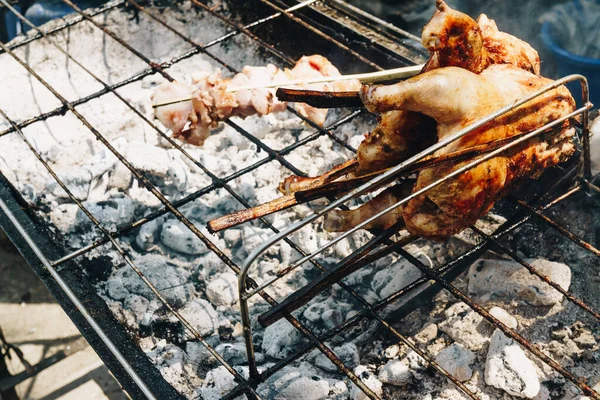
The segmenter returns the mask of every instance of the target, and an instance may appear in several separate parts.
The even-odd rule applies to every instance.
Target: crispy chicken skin
[[[477,21],[465,14],[449,7],[444,1],[438,0],[436,4],[437,9],[431,20],[424,28],[422,34],[422,42],[432,56],[421,72],[426,72],[438,68],[452,66],[463,68],[475,73],[479,73],[492,64],[511,64],[539,75],[540,63],[538,53],[527,43],[511,35],[499,31],[494,21],[482,14]],[[394,165],[417,153],[435,142],[435,122],[421,113],[395,110],[381,113],[379,124],[365,139],[359,147],[357,156],[359,164],[356,174],[360,175]]]
[[[560,132],[533,139],[503,155],[489,160],[411,200],[402,212],[406,226],[411,233],[436,240],[442,240],[470,226],[490,209],[497,200],[525,179],[538,177],[543,170],[564,161],[575,152],[571,139],[575,131],[566,122]],[[501,108],[553,82],[511,65],[492,65],[479,75],[461,68],[450,67],[433,70],[391,86],[363,86],[361,96],[367,108],[373,112],[384,112],[392,110],[419,111],[437,121],[438,139],[443,139]],[[513,136],[531,131],[573,111],[575,103],[569,91],[561,86],[492,121],[435,153],[435,156]],[[419,190],[469,162],[465,162],[420,171],[414,190]],[[327,225],[330,230],[344,227],[344,223]],[[346,218],[359,220],[367,217],[346,214]],[[382,227],[390,226],[388,220]]]

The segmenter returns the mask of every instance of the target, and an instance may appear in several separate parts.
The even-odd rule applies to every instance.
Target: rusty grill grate
[[[127,387],[132,393],[150,398],[160,397],[153,382],[142,372],[130,352],[123,349],[119,337],[107,331],[105,323],[97,323],[98,316],[87,311],[86,300],[73,290],[73,282],[65,281],[63,270],[73,266],[72,261],[109,242],[164,305],[185,327],[235,378],[237,385],[225,398],[232,399],[242,394],[257,398],[256,385],[317,347],[344,374],[370,398],[379,398],[325,343],[360,323],[365,318],[377,321],[392,335],[424,358],[430,367],[450,380],[469,397],[475,399],[479,396],[446,371],[380,313],[387,306],[434,282],[470,307],[589,396],[600,400],[600,395],[584,381],[537,348],[525,338],[499,321],[452,283],[452,279],[490,248],[503,253],[546,282],[595,319],[600,321],[600,314],[589,305],[547,278],[502,242],[501,238],[533,219],[554,229],[589,253],[600,257],[600,250],[548,216],[545,212],[582,192],[599,190],[590,181],[588,122],[587,84],[582,79],[583,105],[571,117],[582,113],[583,175],[573,178],[574,184],[567,191],[554,189],[533,201],[508,198],[520,212],[490,235],[475,227],[470,228],[481,239],[480,243],[435,270],[424,264],[403,248],[415,238],[393,241],[394,228],[375,235],[369,242],[332,268],[328,268],[313,258],[318,252],[309,253],[287,236],[301,225],[279,232],[266,218],[259,221],[277,235],[250,257],[243,266],[238,265],[180,211],[179,207],[218,189],[223,189],[245,207],[251,206],[229,183],[274,160],[297,175],[306,175],[286,159],[286,155],[325,135],[347,149],[355,151],[350,145],[333,133],[334,129],[351,122],[364,111],[352,111],[324,129],[312,124],[314,133],[280,150],[275,150],[231,120],[225,122],[267,154],[265,158],[226,177],[219,177],[192,156],[119,93],[117,89],[156,73],[171,81],[170,67],[201,52],[232,72],[236,70],[212,54],[210,48],[237,35],[245,35],[285,65],[293,65],[294,58],[284,44],[270,42],[269,31],[277,20],[316,38],[343,57],[367,69],[383,69],[422,61],[422,53],[411,48],[416,38],[340,1],[289,3],[279,0],[261,0],[245,6],[231,2],[234,8],[255,7],[266,16],[247,23],[231,19],[216,5],[192,0],[191,5],[200,12],[214,15],[231,29],[228,34],[204,44],[197,43],[164,21],[159,14],[131,0],[114,1],[91,12],[83,11],[69,0],[63,0],[78,15],[45,32],[35,28],[37,33],[13,44],[0,44],[1,50],[23,66],[33,78],[46,87],[62,103],[60,107],[20,122],[15,121],[0,108],[0,114],[11,126],[0,135],[18,134],[69,197],[102,233],[103,237],[68,254],[52,258],[42,241],[37,241],[21,215],[6,203],[15,193],[3,195],[0,204],[8,220],[2,223],[6,231],[17,230],[22,240],[15,239],[32,251],[107,349],[109,356],[135,386]],[[148,279],[118,242],[121,236],[165,214],[173,215],[187,227],[239,277],[243,325],[249,356],[250,378],[246,378],[233,368],[177,310]],[[130,224],[111,231],[105,228],[69,190],[22,132],[25,127],[68,112],[74,114],[95,137],[129,169],[137,180],[163,204],[161,208]],[[110,93],[115,96],[166,141],[210,177],[212,183],[204,188],[172,203],[138,170],[77,110],[78,106]],[[320,290],[337,284],[362,306],[362,310],[341,324],[322,334],[315,333],[292,314],[295,299],[307,291],[293,295],[281,305],[263,290],[304,261],[324,272],[317,288],[310,285],[309,290]],[[117,83],[107,84],[69,55],[68,51],[53,42],[52,35],[86,20],[147,64],[147,69]],[[100,25],[93,17],[117,8],[126,8],[145,15],[172,32],[191,45],[192,49],[166,62],[156,63],[116,35],[109,25]],[[100,90],[70,103],[40,76],[14,50],[35,40],[47,40],[104,87]],[[393,252],[404,257],[423,272],[422,277],[377,303],[371,304],[350,286],[341,282],[340,267],[357,269]],[[254,356],[247,299],[255,295],[261,296],[273,309],[259,318],[265,325],[283,316],[310,341],[284,359],[259,373]],[[273,280],[259,286],[247,273],[254,259],[271,244],[283,239],[304,258],[278,274]],[[31,23],[4,0],[0,1],[26,25]],[[379,41],[371,41],[359,29],[378,35]],[[350,198],[345,197],[331,203],[321,214]],[[358,38],[364,42],[357,47]],[[317,217],[301,222],[308,223]]]

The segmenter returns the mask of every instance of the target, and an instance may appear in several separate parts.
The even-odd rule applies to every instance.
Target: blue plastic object
[[[3,17],[4,19],[3,23],[6,29],[7,36],[7,40],[12,40],[16,36],[21,33],[21,27],[20,20],[16,16],[16,15],[11,12],[6,12]],[[12,6],[18,11],[22,13],[21,7],[17,4]]]
[[[581,74],[587,78],[590,89],[590,98],[592,102],[600,103],[600,59],[586,57],[577,55],[564,49],[559,43],[553,35],[551,23],[547,21],[543,23],[541,30],[541,37],[545,46],[552,54],[558,68],[559,76],[563,76],[571,74]],[[578,82],[568,85],[575,98],[579,103],[580,95],[580,91]]]
[[[60,0],[43,0],[41,1],[37,1],[30,6],[25,13],[25,17],[31,21],[34,25],[39,26],[51,20],[62,17],[68,14],[75,13],[76,11],[66,3]],[[81,8],[88,8],[90,1],[74,1],[74,4]],[[23,31],[26,32],[31,28],[25,24],[23,24]]]

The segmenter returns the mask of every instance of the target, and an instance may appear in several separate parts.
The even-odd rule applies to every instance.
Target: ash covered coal
[[[227,124],[210,136],[202,148],[181,144],[192,161],[172,146],[111,93],[76,107],[170,202],[201,192],[195,199],[178,208],[227,258],[240,265],[252,250],[274,233],[268,226],[255,221],[212,236],[203,227],[211,219],[244,207],[226,188],[205,190],[213,181],[192,160],[198,161],[221,179],[268,157],[256,145]],[[401,332],[413,336],[414,343],[483,399],[535,398],[572,400],[580,394],[561,377],[484,320],[479,314],[443,291],[424,307],[399,320],[393,316],[409,299],[394,302],[381,313]],[[166,213],[120,236],[118,242],[142,272],[222,357],[244,376],[249,374],[238,305],[237,276],[225,262],[174,216]],[[219,399],[236,385],[232,375],[191,335],[108,243],[87,253],[81,263],[114,314],[139,337],[139,345],[169,383],[188,398]],[[491,313],[593,385],[599,383],[598,324],[553,289],[528,274],[519,265],[490,252],[455,281],[458,288],[471,295]],[[70,113],[26,126],[24,133],[75,195],[109,232],[134,222],[161,208],[159,200]],[[369,388],[387,398],[428,399],[457,399],[465,397],[448,380],[433,372],[419,355],[381,330],[375,321],[363,320],[358,326],[331,339],[327,345]],[[0,169],[64,241],[66,251],[79,249],[102,235],[53,180],[15,133],[0,137]],[[547,275],[599,310],[598,275],[590,273],[598,260],[544,226],[531,222],[502,240]],[[320,351],[314,350],[277,373],[259,386],[258,393],[266,398],[343,399],[365,397]],[[144,63],[86,21],[51,37],[107,83],[119,82],[147,68]],[[166,61],[187,51],[191,46],[143,14],[133,23],[127,13],[117,9],[95,18],[155,62]],[[15,51],[67,99],[74,100],[100,90],[101,86],[44,40],[37,40]],[[0,96],[0,107],[14,120],[21,121],[59,106],[59,102],[6,54],[0,55],[0,83],[12,96]],[[372,305],[422,276],[420,270],[398,255],[389,255],[361,269],[343,280]],[[270,307],[257,296],[250,300],[257,360],[261,372],[309,342],[285,320],[263,329],[254,318]],[[362,311],[360,303],[337,285],[317,296],[294,315],[316,334],[322,334]],[[315,132],[290,113],[232,120],[274,150],[280,150]],[[292,172],[271,160],[228,182],[229,188],[252,206],[276,198],[278,183]],[[285,155],[285,160],[309,175],[316,175],[354,155],[324,135]],[[198,43],[205,43],[230,31],[223,23],[185,3],[181,7],[160,9],[160,17]],[[597,201],[582,193],[578,201],[557,208],[548,214],[594,244],[598,241]],[[436,268],[466,251],[481,239],[467,230],[442,244],[419,240],[405,248],[425,265]],[[282,64],[266,56],[245,36],[237,35],[209,50],[232,66]],[[282,243],[270,249],[250,274],[259,284],[301,257],[288,243]],[[152,122],[150,94],[164,79],[156,73],[117,90]],[[317,268],[308,264],[270,286],[267,292],[279,301],[321,274]],[[299,231],[290,238],[305,251],[313,251],[336,236],[322,231],[320,222]],[[356,148],[375,120],[364,114],[332,132]],[[330,266],[365,243],[371,235],[361,231],[324,252],[323,265]],[[174,64],[167,72],[184,81],[191,71],[219,67],[212,58],[199,54]],[[279,230],[325,204],[316,201],[265,218]],[[478,222],[479,229],[491,234],[506,218],[492,213]],[[328,123],[349,112],[345,109],[329,113]],[[6,121],[0,121],[0,130],[10,127]]]

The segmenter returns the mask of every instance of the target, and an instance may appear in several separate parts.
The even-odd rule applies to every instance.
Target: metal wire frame
[[[409,166],[491,121],[505,114],[547,92],[571,81],[579,81],[581,85],[583,106],[575,111],[537,129],[473,161],[404,198],[360,223],[296,262],[285,270],[290,271],[294,268],[313,258],[342,239],[350,235],[374,220],[406,203],[416,197],[517,145],[535,137],[577,115],[583,114],[584,176],[590,176],[589,121],[589,110],[593,106],[589,101],[589,91],[586,78],[580,75],[572,75],[561,79],[481,119],[394,167],[385,173],[374,178],[331,203],[319,211],[290,226],[267,240],[250,254],[244,262],[243,270],[238,277],[238,286],[244,333],[246,338],[248,361],[254,357],[248,300],[257,291],[248,291],[247,279],[249,271],[256,259],[273,245],[326,214],[333,209],[357,197],[373,188],[390,181]],[[529,342],[496,318],[451,284],[438,275],[431,267],[426,266],[400,246],[396,251],[421,270],[421,272],[450,292],[458,299],[464,302],[505,334],[526,348],[590,396],[600,399],[600,395],[585,383],[538,349],[532,346]],[[599,320],[600,314],[553,282],[519,257],[512,257],[518,262],[544,281],[563,294],[567,294],[567,298]],[[567,237],[587,250],[594,247],[561,227],[560,233],[568,232]],[[493,239],[494,245],[510,256],[517,255]],[[492,240],[479,229],[472,227],[474,231],[488,240]],[[265,288],[275,280],[270,280],[260,288]]]
[[[163,68],[161,67],[159,66],[159,68]],[[156,68],[155,66],[154,68]],[[74,104],[73,102],[72,104]],[[275,151],[275,153],[276,153],[276,152]]]
[[[54,90],[46,83],[32,70],[25,64],[11,51],[6,46],[2,46],[4,51],[7,52],[14,58],[22,64],[29,72],[29,73],[33,75],[49,89],[63,104],[63,108],[67,108],[73,113],[99,138],[104,144],[108,146],[108,144],[102,136],[79,114],[78,114],[74,108],[74,104],[68,102],[63,98]],[[143,182],[150,191],[156,196],[164,202],[165,198],[161,198],[160,193],[153,188],[145,178],[131,167],[131,165],[127,165],[129,163],[126,163],[127,167],[131,170],[138,179]],[[107,34],[116,39],[120,43],[131,50],[137,55],[145,61],[150,64],[150,61],[146,59],[141,55],[132,49],[125,43],[117,38],[113,35],[107,29],[97,26],[101,29]],[[367,387],[357,378],[349,371],[348,372],[349,377],[355,381],[363,390],[369,394],[370,389]],[[103,232],[115,246],[124,257],[125,255],[120,248],[106,230],[102,229]],[[150,282],[146,279],[130,260],[126,259],[128,263],[132,268],[137,269],[136,271],[140,276],[141,278],[145,280],[145,283],[151,286]],[[329,355],[333,362],[338,362],[341,369],[346,367],[334,356]],[[189,223],[189,221],[185,221],[185,217],[177,215],[176,210],[171,209],[170,211],[176,214],[177,217],[181,219],[185,222]],[[186,321],[181,318],[181,316],[177,316],[187,328],[191,328],[190,324],[186,324]],[[155,288],[151,287],[157,296],[164,302],[164,298],[161,298],[160,294]],[[20,131],[18,126],[11,121],[12,129]],[[119,154],[115,152],[113,148],[108,148],[116,154],[122,162],[125,162]],[[167,79],[172,79],[165,73],[161,69],[160,73]],[[106,84],[105,84],[92,75],[95,78],[102,83],[108,91],[113,91],[109,88],[106,88]],[[76,9],[81,14],[82,18],[88,19],[81,11]],[[297,173],[301,173],[300,171],[293,169],[292,170]],[[72,194],[67,191],[68,195],[72,198]],[[86,212],[87,216],[91,216],[90,212]],[[194,231],[193,226],[187,226]],[[230,369],[230,372],[234,373],[235,377],[235,371]],[[299,328],[303,328],[301,325],[297,323]],[[71,2],[65,1],[68,5]],[[192,332],[196,336],[197,332]],[[306,333],[310,336],[310,331]],[[171,311],[175,311],[174,310],[171,306]],[[81,203],[77,204],[82,207]],[[202,341],[201,337],[197,338]],[[248,389],[251,394],[252,390]],[[90,22],[95,23],[91,19]],[[198,235],[199,232],[194,232]],[[222,361],[218,356],[217,358]],[[372,391],[370,394],[373,396]],[[326,347],[325,350],[329,350]],[[124,99],[120,98],[122,101]],[[244,204],[247,206],[249,204]],[[156,66],[153,68],[157,68]],[[86,70],[86,72],[90,72]],[[237,378],[239,379],[239,375]],[[63,186],[65,185],[60,185]],[[167,207],[170,208],[172,207]],[[332,354],[334,353],[329,353]],[[47,164],[46,165],[47,168]]]

